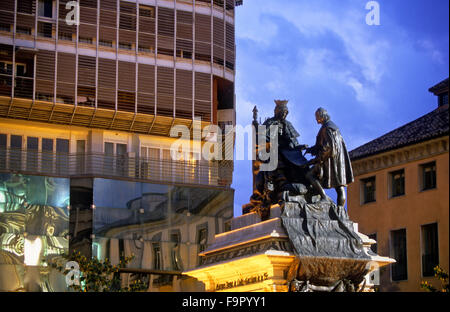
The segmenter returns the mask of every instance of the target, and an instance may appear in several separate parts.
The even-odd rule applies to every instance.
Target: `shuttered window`
[[[212,17],[196,13],[195,17],[196,21],[195,26],[195,34],[196,44],[195,59],[198,60],[210,62],[211,60],[211,18]]]
[[[235,57],[234,53],[235,49],[235,29],[233,24],[227,23],[226,24],[226,43],[225,41],[226,47],[226,67],[234,71]]]
[[[135,63],[118,61],[118,66],[119,66],[118,70],[120,74],[118,76],[118,110],[129,111],[135,112]]]
[[[179,57],[191,59],[193,50],[193,17],[191,12],[187,12],[178,10],[177,12],[177,28],[176,51],[176,55]]]
[[[151,65],[143,64],[139,64],[138,71],[138,79],[137,112],[140,113],[154,114],[154,101],[155,103],[154,89],[155,67]]]
[[[58,53],[57,65],[57,101],[63,103],[74,104],[75,88],[75,69],[76,71],[75,55],[66,53]]]
[[[184,70],[177,69],[176,74],[176,117],[183,118],[192,118],[192,72]]]
[[[173,107],[174,75],[173,68],[159,67],[157,69],[157,114],[167,116],[173,116]]]
[[[195,72],[195,98],[194,115],[202,117],[202,121],[211,121],[211,78],[210,74]]]
[[[136,43],[136,3],[132,3],[123,1],[120,1],[120,6],[119,29],[119,43],[126,45],[132,45]]]
[[[36,70],[36,99],[46,100],[51,101],[53,100],[54,90],[55,68],[55,51],[50,51],[41,50],[37,53]]]
[[[174,50],[174,10],[160,7],[158,9],[158,49],[157,53],[165,55],[173,56]]]
[[[116,61],[114,60],[99,58],[98,63],[98,97],[97,104],[99,108],[115,109],[115,105],[116,73]]]

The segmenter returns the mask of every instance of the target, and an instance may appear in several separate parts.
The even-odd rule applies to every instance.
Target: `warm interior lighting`
[[[38,237],[33,240],[26,238],[25,237],[24,250],[24,261],[25,265],[34,266],[38,265],[39,264],[41,249],[42,251],[42,243],[41,239]]]

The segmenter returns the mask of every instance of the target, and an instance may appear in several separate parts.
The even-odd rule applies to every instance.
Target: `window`
[[[5,169],[6,167],[6,156],[7,150],[6,152],[7,144],[7,135],[5,134],[0,134],[0,169]]]
[[[448,105],[448,93],[445,93],[438,96],[438,104],[439,108],[441,106]]]
[[[139,50],[140,52],[144,52],[153,53],[153,47],[147,46],[139,45]]]
[[[31,35],[31,28],[28,27],[16,26],[16,33],[24,34],[29,35]]]
[[[56,153],[57,151],[56,160],[56,168],[57,172],[61,173],[66,174],[68,173],[69,157],[68,155],[69,151],[69,140],[65,139],[61,139],[57,138],[56,141]]]
[[[60,30],[58,38],[61,40],[72,41],[72,33],[67,32],[63,32],[61,31]]]
[[[147,178],[159,180],[160,179],[161,171],[160,149],[151,147],[141,146],[140,155],[140,174],[142,178]]]
[[[161,247],[159,242],[157,242],[152,244],[153,254],[153,269],[157,270],[161,270],[162,269],[161,254]]]
[[[27,137],[27,161],[26,166],[27,164],[27,170],[31,171],[35,171],[37,169],[38,161],[38,145],[39,139],[36,137]]]
[[[405,194],[405,176],[404,169],[396,171],[390,173],[391,195],[391,197],[393,197],[400,196]]]
[[[47,172],[51,172],[53,167],[53,150],[54,140],[50,138],[42,138],[41,144],[42,156],[42,170]]]
[[[406,236],[406,229],[401,229],[399,230],[391,231],[391,255],[397,262],[391,265],[391,275],[392,281],[396,281],[407,280],[407,259]]]
[[[52,38],[52,27],[53,27],[51,23],[39,22],[38,23],[38,34],[39,36],[48,38]]]
[[[3,74],[12,75],[12,62],[4,61],[0,61],[0,74]],[[15,75],[20,76],[25,76],[27,71],[26,70],[27,67],[26,64],[16,62],[16,66]]]
[[[197,238],[198,250],[197,254],[201,253],[202,252],[207,249],[208,231],[206,224],[205,226],[201,226],[197,231]],[[199,256],[198,259],[198,264],[201,264],[202,259],[203,258]]]
[[[139,7],[139,16],[141,17],[154,18],[155,16],[155,8],[153,7],[141,5]]]
[[[127,158],[127,144],[116,143],[108,142],[104,142],[104,173],[109,174],[113,173],[120,175],[127,175],[127,165],[128,167]]]
[[[421,190],[427,190],[436,188],[436,164],[434,161],[429,163],[421,165],[420,167],[421,179],[422,179],[421,184]]]
[[[377,201],[376,200],[376,181],[375,177],[371,177],[361,180],[362,184],[362,202],[363,204],[373,202]]]
[[[104,40],[100,39],[99,41],[99,45],[102,46],[108,47],[112,47],[112,41],[108,40]]]
[[[170,237],[171,243],[171,254],[172,266],[173,270],[179,270],[179,271],[183,269],[183,267],[180,254],[180,247],[181,235],[179,231],[178,230],[172,232]]]
[[[9,32],[11,31],[11,27],[10,24],[0,23],[0,31],[4,31]]]
[[[77,173],[84,173],[85,169],[85,156],[86,144],[86,140],[77,140],[76,143],[76,148],[77,158],[76,156],[77,162],[76,160],[77,166]]]
[[[14,170],[15,169],[19,170],[21,169],[22,159],[22,136],[18,135],[11,135],[10,138],[10,147],[11,149],[9,162],[10,160],[10,169]]]
[[[85,37],[81,37],[80,35],[79,40],[79,42],[82,43],[92,44],[93,42],[92,38]]]
[[[422,273],[424,277],[430,276],[434,276],[434,269],[439,263],[439,259],[438,232],[438,228],[437,223],[426,225],[421,226],[422,239]]]
[[[39,0],[38,7],[38,15],[41,17],[45,17],[52,18],[53,16],[53,0]]]
[[[126,43],[120,42],[119,45],[119,49],[132,50],[132,44],[128,43]]]
[[[371,245],[370,248],[376,255],[377,251],[377,243],[375,243]],[[371,234],[368,235],[369,238],[374,240],[377,241],[377,234],[375,233]]]
[[[2,61],[1,63],[0,61],[0,74],[3,74],[12,75],[12,63],[10,62],[6,62]]]

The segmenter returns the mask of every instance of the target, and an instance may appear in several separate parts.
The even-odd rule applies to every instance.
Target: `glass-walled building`
[[[151,281],[150,290],[172,290],[175,273],[195,267],[199,264],[198,252],[204,250],[216,234],[226,230],[233,213],[232,162],[202,159],[202,144],[190,143],[192,150],[179,154],[177,161],[172,158],[174,138],[169,135],[173,126],[184,125],[192,132],[195,127],[235,125],[235,106],[234,85],[235,75],[234,0],[1,0],[0,8],[0,290],[60,290],[66,287],[63,281],[47,267],[49,259],[70,251],[79,250],[86,254],[116,261],[121,256],[136,255],[129,268],[141,273],[163,271],[160,275],[146,274]],[[123,273],[123,282],[138,277],[137,273]],[[186,281],[187,289],[199,290],[195,282]],[[51,225],[40,213],[57,223]],[[177,289],[185,287],[179,279]],[[30,231],[30,221],[35,220]]]

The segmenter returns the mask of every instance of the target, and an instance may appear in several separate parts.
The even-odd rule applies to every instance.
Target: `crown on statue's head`
[[[288,101],[289,100],[274,100],[274,103],[275,101],[277,107],[283,107],[287,105]]]

